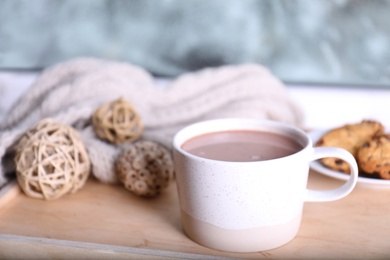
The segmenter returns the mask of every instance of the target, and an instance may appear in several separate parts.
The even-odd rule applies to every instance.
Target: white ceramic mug
[[[265,120],[249,119],[218,119],[193,124],[179,131],[174,137],[173,146],[177,185],[183,225],[185,233],[194,241],[202,245],[218,250],[236,252],[252,252],[272,249],[284,245],[293,239],[296,235],[300,226],[304,202],[320,202],[337,200],[349,194],[356,185],[358,174],[357,164],[353,156],[348,152],[340,148],[326,147],[313,147],[311,139],[305,132],[295,127],[283,123]],[[279,158],[264,161],[242,162],[222,161],[207,159],[193,155],[182,149],[182,145],[188,140],[199,135],[228,130],[246,130],[265,131],[284,135],[297,141],[303,148],[291,155]],[[336,189],[323,191],[307,189],[307,184],[310,162],[325,157],[337,157],[347,162],[351,167],[351,173],[347,182]]]

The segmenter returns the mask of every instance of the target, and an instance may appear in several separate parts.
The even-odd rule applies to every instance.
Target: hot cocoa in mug
[[[286,244],[296,236],[301,222],[304,202],[317,202],[337,200],[348,195],[356,185],[358,174],[356,161],[350,153],[340,148],[328,147],[314,147],[308,135],[303,131],[293,126],[275,121],[252,119],[236,119],[220,119],[201,122],[189,126],[179,131],[175,136],[173,142],[176,177],[183,227],[186,234],[197,243],[218,250],[236,252],[252,252],[272,249]],[[327,191],[306,189],[310,162],[325,157],[337,157],[347,162],[351,167],[351,173],[347,182],[336,189]]]
[[[194,155],[208,159],[225,161],[242,162],[268,160],[286,156],[295,153],[303,148],[298,142],[284,135],[264,131],[242,130],[229,130],[227,131],[223,131],[208,133],[194,137],[184,143],[181,147],[184,150]]]

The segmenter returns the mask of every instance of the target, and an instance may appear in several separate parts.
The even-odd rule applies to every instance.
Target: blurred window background
[[[390,1],[382,0],[211,0],[206,0],[66,0],[0,0],[0,70],[36,70],[73,57],[88,56],[125,61],[143,67],[156,76],[173,77],[185,72],[227,64],[258,63],[268,67],[277,77],[290,84],[341,85],[390,88]]]

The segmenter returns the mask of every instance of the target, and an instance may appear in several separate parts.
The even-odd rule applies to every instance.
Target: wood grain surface
[[[103,259],[107,257],[121,259],[129,258],[160,259],[186,258],[195,259],[209,258],[280,259],[324,259],[328,258],[381,259],[390,257],[390,188],[380,189],[358,185],[350,195],[338,201],[319,203],[305,203],[301,227],[297,237],[288,244],[274,250],[252,253],[227,253],[206,248],[191,241],[182,231],[176,187],[174,183],[159,198],[147,199],[136,197],[119,185],[108,185],[91,178],[82,189],[75,193],[53,201],[46,201],[30,198],[11,189],[12,195],[0,197],[0,258],[25,258],[29,257],[50,258],[78,258]],[[309,188],[330,189],[341,185],[343,181],[333,179],[311,171],[309,179]]]

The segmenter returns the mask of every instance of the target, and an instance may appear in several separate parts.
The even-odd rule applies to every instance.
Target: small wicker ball
[[[172,157],[169,151],[163,146],[154,142],[144,140],[140,140],[132,144],[123,151],[116,162],[116,169],[119,180],[123,183],[125,188],[138,196],[147,197],[154,197],[160,194],[162,190],[166,188],[174,176],[174,166]]]
[[[108,141],[115,144],[125,143],[132,142],[138,139],[142,133],[143,129],[143,125],[141,121],[140,117],[137,112],[132,105],[122,98],[116,100],[116,101],[104,104],[95,111],[92,116],[92,123],[94,127],[95,132],[100,138]]]
[[[21,188],[25,194],[31,197],[39,199],[51,200],[56,199],[68,193],[74,193],[82,187],[88,178],[90,170],[90,162],[85,148],[76,130],[69,126],[61,124],[49,119],[44,119],[31,129],[24,134],[16,146],[16,154],[15,159],[17,180]]]

